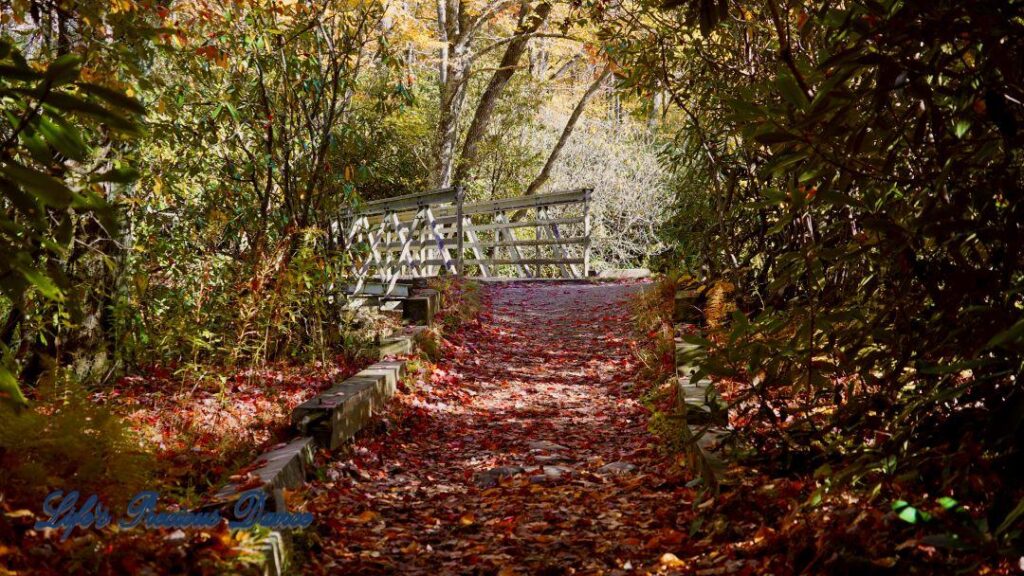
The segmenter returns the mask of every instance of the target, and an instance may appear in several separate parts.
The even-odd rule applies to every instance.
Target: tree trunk
[[[531,12],[528,2],[523,2],[520,11],[519,25],[513,38],[507,45],[499,66],[492,76],[478,104],[464,143],[459,164],[455,173],[455,181],[460,182],[467,176],[469,171],[476,163],[479,143],[483,138],[492,119],[495,107],[503,91],[514,74],[532,36],[546,20],[551,10],[551,5],[545,2],[540,4]]]
[[[439,73],[440,112],[436,138],[434,185],[440,189],[451,185],[455,151],[458,134],[458,120],[465,101],[470,59],[469,60],[470,31],[464,29],[466,18],[460,0],[438,0],[437,11],[439,38],[442,44]]]
[[[447,80],[441,89],[440,102],[440,115],[437,133],[437,165],[435,173],[435,187],[444,188],[451,186],[455,154],[458,136],[458,122],[461,111],[465,103],[468,71],[468,67],[464,58],[457,54],[453,54],[450,58],[446,74]]]
[[[557,161],[564,146],[567,142],[589,101],[593,96],[610,73],[610,65],[606,65],[603,70],[588,88],[574,109],[567,122],[558,141],[551,151],[545,164],[538,176],[531,182],[524,195],[531,195],[536,194],[549,178],[551,170]]]

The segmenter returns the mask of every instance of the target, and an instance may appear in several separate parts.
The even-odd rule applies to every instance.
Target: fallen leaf
[[[684,567],[685,563],[675,555],[671,553],[664,553],[659,560],[660,564],[667,567]]]
[[[378,518],[379,514],[373,511],[367,510],[362,513],[354,519],[355,522],[361,524],[372,522]]]

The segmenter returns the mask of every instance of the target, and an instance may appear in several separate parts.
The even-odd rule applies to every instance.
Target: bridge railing
[[[465,235],[464,244],[472,256],[463,262],[475,269],[480,277],[490,277],[510,275],[527,278],[583,278],[589,274],[590,234],[589,202],[591,189],[578,189],[516,198],[501,199],[469,204],[463,208],[462,227]]]
[[[369,202],[342,217],[344,236],[341,243],[352,263],[350,292],[361,293],[368,282],[378,281],[385,286],[384,293],[391,293],[400,278],[434,276],[442,269],[451,274],[461,274],[461,220],[458,216],[462,207],[462,192],[459,187],[439,190]],[[453,212],[455,217],[439,216],[438,212]],[[445,225],[454,222],[454,228]]]
[[[582,278],[589,274],[590,237],[589,188],[466,204],[461,187],[456,187],[370,202],[342,216],[341,243],[351,259],[351,290],[359,294],[369,282],[383,284],[385,293],[390,293],[400,279],[435,276],[443,272],[458,275],[468,274],[487,278],[509,275],[527,278],[551,277]]]

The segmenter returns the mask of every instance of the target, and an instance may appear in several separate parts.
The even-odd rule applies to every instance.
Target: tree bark
[[[432,182],[436,187],[445,188],[452,185],[459,130],[459,121],[465,102],[468,82],[473,62],[472,43],[484,25],[512,4],[513,0],[492,0],[475,16],[471,17],[467,12],[462,0],[437,0],[437,10],[439,39],[442,45],[440,57],[439,83],[440,101],[439,119],[435,138]]]
[[[449,187],[451,180],[451,173],[458,130],[458,118],[465,100],[466,81],[468,74],[468,60],[467,55],[469,44],[461,25],[465,20],[461,2],[457,0],[437,0],[438,33],[441,44],[441,56],[439,66],[439,119],[436,137],[434,183],[437,188]]]
[[[461,182],[476,163],[479,143],[483,138],[492,119],[497,102],[508,83],[517,70],[519,62],[525,52],[531,36],[543,25],[551,11],[551,5],[546,2],[539,4],[531,12],[529,2],[523,2],[520,11],[519,24],[514,37],[508,44],[498,67],[493,74],[477,106],[463,146],[460,160],[455,173],[455,182]]]
[[[558,159],[562,150],[570,137],[584,110],[590,100],[610,73],[610,65],[607,65],[589,87],[577,104],[564,127],[559,139],[551,151],[545,164],[538,176],[530,183],[524,195],[532,195],[537,193],[550,177],[550,173]]]
[[[457,52],[450,56],[446,74],[446,81],[441,90],[440,113],[437,134],[437,165],[435,173],[435,185],[439,188],[445,188],[451,185],[455,154],[458,136],[458,121],[466,99],[467,78],[469,71],[465,56]]]

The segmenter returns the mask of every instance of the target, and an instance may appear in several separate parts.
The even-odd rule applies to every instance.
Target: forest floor
[[[633,396],[638,370],[630,306],[641,284],[510,284],[485,288],[479,320],[448,339],[444,356],[428,378],[399,394],[381,431],[359,439],[349,458],[328,462],[323,480],[313,484],[308,510],[317,514],[318,535],[307,571],[328,573],[343,567],[346,573],[477,573],[522,574],[612,572],[648,568],[684,568],[678,557],[692,513],[693,491],[669,480],[668,459],[648,429],[649,411]]]
[[[680,450],[674,365],[675,337],[697,326],[672,326],[675,285],[634,283],[500,284],[467,291],[449,287],[441,348],[411,361],[409,374],[384,412],[343,451],[318,453],[315,480],[287,494],[289,509],[314,513],[312,528],[292,534],[296,572],[312,574],[599,574],[672,573],[705,576],[772,574],[976,574],[985,576],[1019,574],[1024,561],[998,550],[992,540],[977,545],[964,523],[980,518],[976,507],[944,509],[950,498],[925,497],[917,481],[883,478],[876,488],[829,486],[819,468],[795,468],[763,443],[730,454],[719,491],[705,487]],[[287,419],[289,407],[355,370],[368,359],[340,356],[327,363],[277,367],[225,377],[220,387],[185,386],[170,372],[125,378],[113,392],[88,401],[113,406],[155,446],[165,486],[196,486],[226,473],[241,456],[274,440]],[[213,531],[78,530],[67,542],[30,528],[41,517],[28,508],[43,497],[36,494],[24,502],[0,500],[0,574],[235,574],[228,564],[252,568],[257,534],[242,530],[230,533],[224,525]],[[737,436],[756,439],[764,423],[729,416]],[[971,549],[938,547],[944,534],[961,534]],[[727,401],[733,393],[727,382],[718,382]]]

